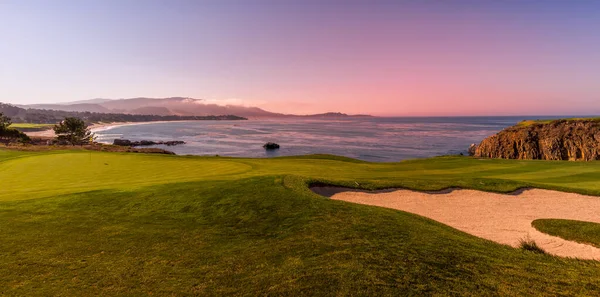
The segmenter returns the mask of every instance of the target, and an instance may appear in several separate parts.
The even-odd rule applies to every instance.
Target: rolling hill
[[[201,116],[189,115],[172,115],[160,107],[143,107],[139,109],[139,113],[94,112],[85,111],[81,111],[77,108],[71,108],[71,110],[53,109],[49,109],[49,105],[39,106],[43,108],[25,108],[3,103],[0,102],[0,113],[10,117],[14,123],[49,124],[55,124],[67,117],[75,117],[80,118],[88,123],[111,122],[136,122],[159,121],[179,121],[184,120],[188,121],[205,120],[246,120],[247,118],[231,115],[205,115]],[[76,107],[85,106],[89,106],[89,104],[76,104]],[[161,115],[160,111],[163,111]]]
[[[84,112],[114,113],[154,115],[169,116],[169,115],[184,116],[230,115],[235,115],[243,117],[258,118],[298,117],[321,118],[330,118],[351,117],[354,115],[333,112],[314,115],[293,115],[270,112],[257,107],[252,107],[236,105],[221,105],[209,103],[205,100],[181,97],[159,98],[152,98],[138,97],[140,98],[120,99],[115,100],[107,99],[96,99],[80,101],[69,103],[22,105],[23,108],[29,108]],[[364,117],[365,115],[356,115]]]
[[[281,114],[273,113],[254,107],[250,107],[230,105],[225,106],[214,104],[208,104],[205,100],[179,97],[157,99],[149,98],[138,98],[111,100],[109,99],[96,99],[89,101],[82,101],[74,103],[48,104],[38,104],[22,106],[26,108],[47,109],[53,110],[76,111],[80,112],[85,111],[93,112],[110,113],[145,114],[157,115],[198,116],[232,114],[248,117],[275,117],[284,116]]]

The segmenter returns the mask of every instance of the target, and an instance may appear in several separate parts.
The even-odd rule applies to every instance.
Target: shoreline
[[[95,123],[88,126],[92,133],[109,130],[115,128],[123,126],[141,125],[157,123],[185,122],[196,122],[192,120],[183,120],[181,121],[158,121],[136,122],[122,122],[100,123]],[[31,137],[52,138],[56,136],[52,128],[41,131],[25,132],[25,134]]]

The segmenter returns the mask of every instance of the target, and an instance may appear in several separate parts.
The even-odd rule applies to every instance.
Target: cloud
[[[324,111],[313,104],[305,102],[291,101],[277,101],[257,100],[253,100],[237,98],[226,98],[224,99],[203,99],[193,102],[197,104],[213,104],[221,106],[229,106],[258,107],[273,112],[277,112],[295,114],[308,114],[322,112]]]
[[[203,99],[200,101],[196,101],[197,104],[213,104],[221,106],[226,106],[231,105],[249,107],[253,107],[267,103],[265,101],[253,100],[249,100],[238,98],[226,98],[224,99]]]

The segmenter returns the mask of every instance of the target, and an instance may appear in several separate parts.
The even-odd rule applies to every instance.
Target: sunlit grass
[[[547,124],[560,121],[572,122],[575,121],[600,121],[600,117],[590,117],[588,118],[574,118],[554,119],[548,119],[528,120],[524,120],[518,123],[517,126],[525,127],[528,126],[535,124]]]
[[[596,223],[572,220],[554,219],[539,219],[532,222],[532,226],[541,232],[547,233],[547,234],[560,237],[564,239],[589,244],[600,247],[600,224]]]
[[[11,128],[47,128],[49,129],[53,127],[55,125],[53,124],[43,124],[25,123],[14,123],[9,126]]]
[[[595,295],[600,291],[600,263],[593,261],[582,261],[542,255],[498,244],[469,235],[428,219],[404,212],[326,199],[311,192],[307,186],[316,182],[374,189],[397,186],[421,190],[459,187],[504,192],[527,186],[534,186],[600,194],[600,186],[590,178],[584,183],[568,177],[580,174],[600,178],[600,163],[481,160],[464,157],[446,157],[382,164],[324,155],[265,159],[195,157],[89,152],[20,152],[0,150],[0,295],[30,296],[167,295],[241,295],[313,296],[344,295],[383,296],[468,295],[472,296]]]

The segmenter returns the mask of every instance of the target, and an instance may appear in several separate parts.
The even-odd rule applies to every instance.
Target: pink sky
[[[416,1],[403,2],[375,1],[371,2],[301,1],[297,3],[264,0],[251,4],[243,1],[206,2],[175,1],[166,6],[162,2],[110,1],[68,1],[0,2],[0,36],[3,41],[0,45],[0,101],[19,104],[61,102],[100,98],[163,97],[181,96],[258,106],[271,111],[290,113],[317,113],[331,111],[407,116],[434,115],[600,114],[600,85],[597,78],[600,67],[599,5],[592,2],[558,2]]]

